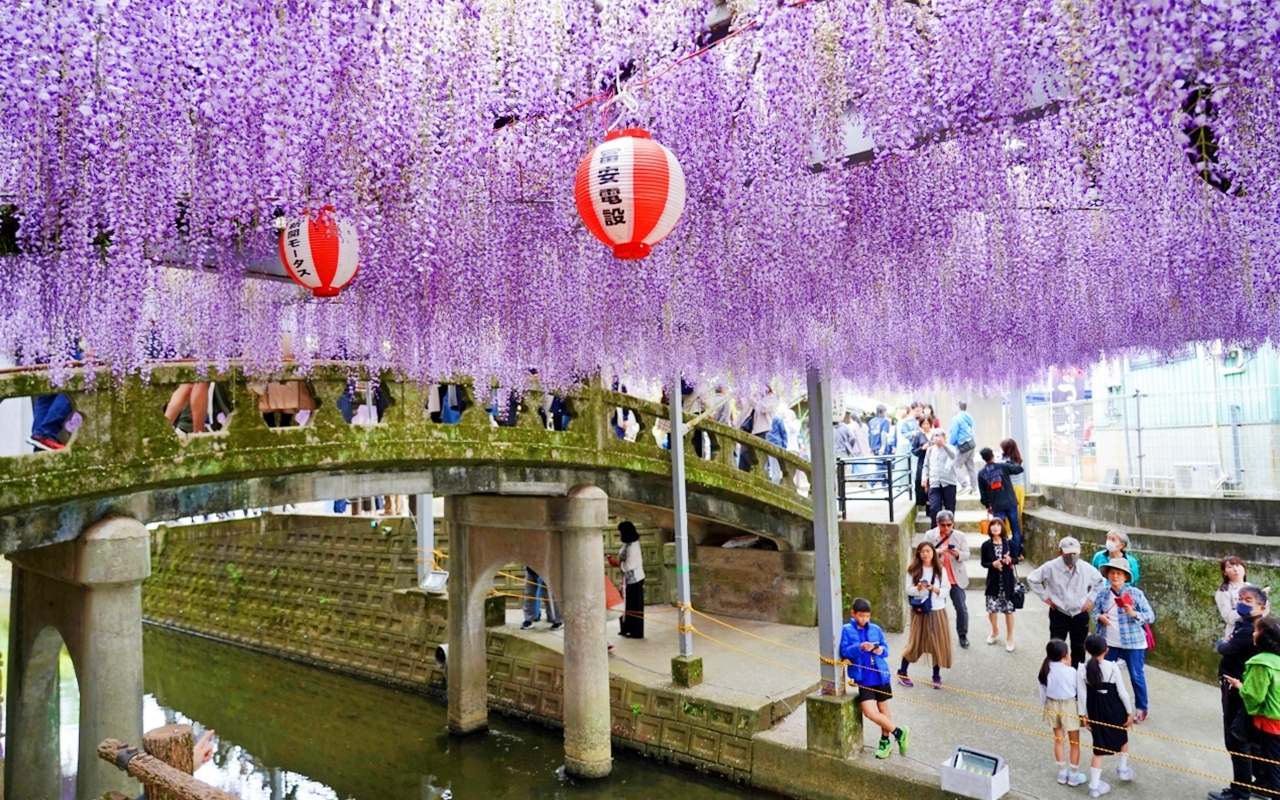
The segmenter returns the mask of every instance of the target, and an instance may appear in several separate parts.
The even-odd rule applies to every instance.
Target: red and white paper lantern
[[[598,239],[613,248],[615,257],[622,259],[640,259],[649,256],[651,246],[666,237],[675,226],[684,208],[686,196],[684,175],[678,161],[668,149],[652,140],[648,132],[638,128],[628,128],[607,133],[605,142],[587,154],[578,167],[575,185],[575,198],[578,211],[588,230]]]
[[[280,236],[280,254],[284,268],[296,283],[311,290],[316,297],[335,297],[355,276],[358,270],[358,242],[355,227],[350,223],[337,220],[333,206],[324,206],[313,219],[309,212],[288,221]]]

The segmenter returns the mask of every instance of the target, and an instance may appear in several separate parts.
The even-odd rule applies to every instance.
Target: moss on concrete
[[[673,683],[682,688],[691,688],[703,683],[703,663],[701,657],[674,656],[671,661]]]
[[[814,695],[807,697],[805,705],[807,717],[807,749],[813,752],[840,759],[848,758],[860,748],[862,739],[862,715],[855,695]]]
[[[158,367],[147,385],[135,378],[100,377],[97,391],[85,391],[86,375],[76,372],[63,388],[85,420],[65,451],[0,459],[0,516],[36,507],[127,495],[168,487],[334,471],[408,472],[439,466],[525,465],[610,470],[669,478],[670,455],[651,441],[623,442],[614,437],[607,423],[614,405],[641,408],[652,417],[665,407],[630,397],[588,388],[571,399],[576,415],[566,432],[550,432],[537,425],[494,428],[474,399],[457,426],[430,422],[421,388],[383,375],[383,388],[393,403],[381,425],[354,426],[344,423],[335,403],[345,389],[349,365],[315,367],[307,380],[318,405],[307,427],[269,429],[256,409],[256,396],[238,370],[213,376],[230,387],[235,409],[223,432],[189,437],[173,432],[161,413],[175,385],[197,377],[189,367]],[[689,489],[727,498],[770,513],[811,519],[811,503],[788,486],[774,484],[763,474],[738,472],[722,455],[742,438],[800,470],[804,466],[796,457],[731,429],[713,426],[722,457],[709,461],[690,457],[686,466]],[[51,389],[41,372],[0,376],[0,398],[45,393]],[[279,378],[297,377],[294,370],[286,370]]]
[[[887,631],[902,631],[905,623],[905,573],[910,546],[911,532],[915,525],[914,506],[901,522],[893,523],[841,522],[839,526],[842,586],[841,595],[843,616],[847,617],[854,597],[865,597],[873,603],[873,619]]]
[[[1132,553],[1139,561],[1141,572],[1138,586],[1147,596],[1158,618],[1152,628],[1158,647],[1146,657],[1148,664],[1208,683],[1216,683],[1218,658],[1213,645],[1224,634],[1224,625],[1216,609],[1214,594],[1222,581],[1218,560],[1227,554],[1258,555],[1259,542],[1245,550],[1231,540],[1210,535],[1174,537],[1155,532],[1149,535],[1129,529]],[[1048,510],[1027,512],[1028,557],[1037,563],[1056,557],[1057,540],[1071,534],[1082,542],[1084,558],[1091,559],[1104,541],[1109,524]],[[1265,586],[1280,587],[1280,567],[1248,561],[1249,581]],[[1271,547],[1280,555],[1280,540]],[[1192,555],[1177,550],[1191,551]]]

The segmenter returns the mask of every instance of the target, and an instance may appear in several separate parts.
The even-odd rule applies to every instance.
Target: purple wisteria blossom
[[[0,199],[18,224],[17,255],[0,256],[0,350],[29,362],[64,359],[78,338],[119,375],[145,370],[146,358],[173,354],[217,365],[242,357],[254,373],[280,365],[282,330],[292,331],[299,362],[348,357],[417,381],[461,375],[518,385],[535,366],[546,383],[560,386],[602,369],[646,376],[716,376],[743,385],[796,375],[811,363],[863,385],[960,381],[1009,386],[1052,364],[1087,364],[1118,348],[1171,349],[1192,338],[1258,343],[1280,332],[1280,6],[1252,0],[815,0],[811,2],[731,2],[735,36],[661,74],[706,43],[709,1],[649,0],[9,0],[0,7]],[[688,203],[677,229],[642,262],[619,262],[581,226],[572,198],[575,165],[611,126],[642,126],[679,158],[687,179]],[[250,278],[250,265],[275,256],[273,217],[331,204],[360,231],[361,274],[336,300],[314,301],[303,288]],[[871,140],[851,159],[850,142]]]

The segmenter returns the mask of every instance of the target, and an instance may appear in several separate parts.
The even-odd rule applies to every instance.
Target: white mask
[[[1119,543],[1113,540],[1107,540],[1105,543],[1106,551],[1114,553],[1120,549]]]

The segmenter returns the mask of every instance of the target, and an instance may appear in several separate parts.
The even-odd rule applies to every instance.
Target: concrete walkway
[[[1049,732],[1039,713],[1036,678],[1048,636],[1047,607],[1032,595],[1016,617],[1016,652],[1006,653],[1002,641],[989,647],[984,641],[989,629],[980,587],[968,592],[971,648],[963,651],[953,639],[954,667],[943,672],[945,689],[937,692],[929,684],[930,666],[922,660],[911,671],[918,684],[910,690],[895,683],[892,710],[896,722],[912,727],[910,758],[934,771],[960,744],[992,752],[1008,760],[1015,795],[1037,798],[1087,796],[1086,789],[1057,785],[1051,740],[1036,734]],[[1199,798],[1226,785],[1232,770],[1222,745],[1219,697],[1217,688],[1148,667],[1147,677],[1151,701],[1151,718],[1131,735],[1132,765],[1139,774],[1132,784],[1115,779],[1115,757],[1105,760],[1103,779],[1112,784],[1114,798]],[[722,642],[718,644],[696,635],[694,652],[703,658],[707,689],[755,696],[756,702],[791,698],[818,680],[817,629],[718,617],[746,633],[739,633],[705,618],[694,618],[697,630]],[[616,645],[610,669],[631,679],[670,685],[670,659],[677,651],[674,609],[650,606],[644,641],[618,637],[616,621],[608,623],[609,642]],[[804,713],[793,715],[778,726],[802,743]],[[889,634],[893,669],[897,667],[906,634]],[[522,635],[534,638],[561,636],[541,623]],[[985,571],[972,562],[973,586],[979,587]],[[1083,733],[1082,767],[1088,772],[1088,733]],[[959,690],[990,695],[1028,707],[1015,707]],[[879,729],[865,730],[865,745],[875,747]],[[1142,762],[1138,758],[1150,759],[1214,778]],[[508,612],[508,626],[518,629],[519,613]],[[1194,743],[1173,743],[1145,734],[1156,734]],[[754,634],[804,652],[764,642],[747,634]]]

